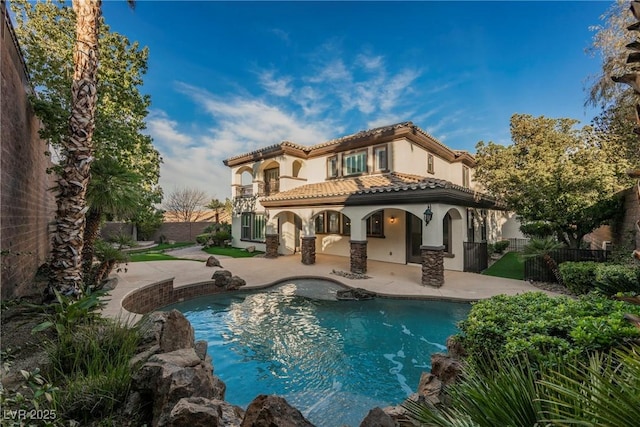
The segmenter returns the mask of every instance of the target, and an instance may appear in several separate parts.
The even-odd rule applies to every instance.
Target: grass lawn
[[[176,260],[185,260],[198,261],[193,259],[179,258],[175,257],[159,252],[154,253],[150,252],[148,253],[143,253],[131,254],[129,258],[129,262],[138,262],[153,261]]]
[[[161,243],[156,246],[150,248],[136,249],[127,252],[130,254],[151,253],[156,252],[161,252],[168,249],[175,249],[183,247],[193,246],[195,244],[192,242],[178,242],[173,244],[165,243]]]
[[[191,242],[179,242],[174,244],[162,243],[154,247],[131,251],[128,252],[130,262],[160,261],[169,260],[178,260],[185,259],[171,256],[164,253],[165,250],[181,248],[182,247],[192,246],[195,244]]]
[[[229,256],[234,258],[253,257],[260,254],[265,253],[260,251],[249,252],[243,249],[239,248],[217,247],[211,247],[203,250],[206,252],[213,255],[222,255]]]
[[[524,261],[520,259],[519,253],[515,252],[508,252],[490,267],[481,273],[481,274],[497,277],[501,277],[513,279],[524,280]]]

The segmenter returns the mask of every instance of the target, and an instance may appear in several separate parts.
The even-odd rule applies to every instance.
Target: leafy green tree
[[[504,146],[490,142],[477,144],[475,179],[525,221],[545,221],[551,225],[559,240],[571,247],[577,248],[585,235],[609,221],[620,207],[620,201],[612,195],[625,186],[620,180],[619,169],[607,161],[607,153],[602,148],[602,144],[592,127],[574,128],[578,121],[566,118],[556,119],[515,114],[511,119],[512,145]]]
[[[150,100],[138,91],[147,66],[148,51],[129,41],[126,37],[110,31],[103,21],[99,0],[74,0],[71,7],[65,1],[50,1],[33,3],[26,0],[16,0],[10,3],[16,17],[16,30],[36,93],[32,100],[36,112],[45,125],[40,135],[60,152],[58,191],[57,231],[53,243],[51,268],[53,272],[51,285],[60,288],[66,293],[80,293],[83,279],[80,258],[83,248],[85,201],[91,165],[94,158],[109,153],[141,177],[144,191],[157,195],[160,157],[150,138],[142,133]],[[98,80],[98,56],[100,60],[100,75]]]

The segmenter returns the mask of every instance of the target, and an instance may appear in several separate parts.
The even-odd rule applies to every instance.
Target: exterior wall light
[[[389,220],[390,223],[393,224],[396,222],[396,218],[393,216],[391,216]]]
[[[424,216],[425,226],[429,224],[433,217],[433,213],[431,209],[431,205],[428,205],[426,209],[423,214]]]

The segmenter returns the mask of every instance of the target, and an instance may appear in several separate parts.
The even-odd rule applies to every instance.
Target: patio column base
[[[350,240],[350,271],[353,273],[364,274],[367,270],[367,241],[358,241]]]
[[[306,265],[310,265],[315,264],[316,258],[316,236],[309,236],[307,237],[302,237],[301,256],[301,262]]]
[[[444,266],[443,257],[445,246],[421,246],[422,270],[422,277],[421,284],[424,286],[430,286],[438,288],[444,284]]]
[[[266,234],[265,239],[266,249],[265,258],[278,258],[279,234]]]

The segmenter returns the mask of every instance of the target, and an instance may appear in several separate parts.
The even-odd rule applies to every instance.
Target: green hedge
[[[591,261],[583,262],[574,262],[570,261],[561,263],[559,266],[560,273],[564,284],[570,291],[577,295],[586,294],[596,289],[596,269],[599,265],[599,263]]]
[[[510,357],[518,357],[526,354],[533,362],[546,364],[561,360],[569,360],[576,357],[586,358],[589,353],[596,350],[606,350],[619,345],[630,338],[640,339],[640,332],[623,318],[625,313],[634,313],[640,316],[640,307],[620,301],[615,301],[593,293],[576,299],[565,297],[552,297],[540,292],[510,296],[501,295],[474,303],[468,318],[458,324],[462,332],[457,336],[473,361],[495,355]]]
[[[563,282],[571,292],[579,295],[588,293],[594,290],[597,290],[608,296],[614,295],[620,292],[633,292],[640,293],[640,270],[636,267],[627,265],[603,263],[592,262],[565,262],[560,264],[559,267]]]
[[[637,267],[625,265],[613,264],[602,264],[596,267],[595,274],[596,288],[606,295],[614,295],[619,292],[633,292],[640,293],[640,284],[639,275],[640,271]]]

